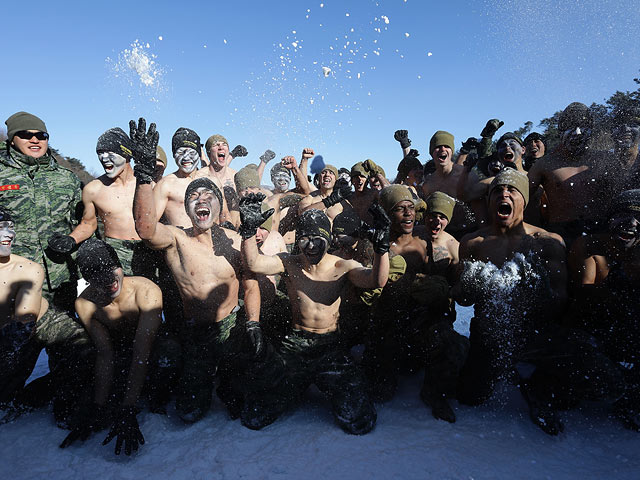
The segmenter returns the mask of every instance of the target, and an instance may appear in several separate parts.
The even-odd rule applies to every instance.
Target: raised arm
[[[403,154],[403,158],[409,154],[410,149],[411,141],[408,136],[408,130],[396,130],[394,134],[394,139],[399,142],[402,149]]]
[[[240,209],[241,225],[239,231],[242,238],[241,252],[244,268],[253,273],[268,275],[273,275],[284,272],[284,265],[279,255],[272,256],[268,256],[260,254],[257,247],[255,236],[258,227],[273,213],[273,208],[264,212],[261,211],[261,203],[265,198],[263,194],[259,193],[257,194],[249,194],[240,200]]]
[[[136,178],[136,188],[133,205],[133,214],[136,230],[141,239],[145,240],[153,249],[165,249],[175,244],[175,238],[171,228],[157,221],[152,184],[152,176],[155,169],[155,153],[158,141],[158,134],[155,129],[155,123],[151,124],[147,133],[146,128],[146,120],[140,117],[138,127],[134,121],[130,121],[130,135],[134,148],[134,157],[135,161],[134,174]]]
[[[259,184],[262,184],[262,179],[267,165],[269,161],[273,160],[275,157],[275,153],[271,150],[267,149],[260,157],[260,161],[258,165],[258,169],[257,169],[259,180]]]
[[[389,238],[391,221],[379,204],[375,203],[370,206],[369,211],[373,218],[374,230],[371,240],[373,244],[374,252],[374,260],[372,268],[368,269],[361,267],[350,270],[349,274],[349,278],[352,283],[359,288],[375,288],[384,287],[388,279],[389,271],[389,258],[388,253],[390,246]]]

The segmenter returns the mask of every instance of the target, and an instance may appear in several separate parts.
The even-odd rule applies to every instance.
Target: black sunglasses
[[[41,141],[50,139],[49,138],[49,134],[46,132],[40,132],[42,131],[34,132],[24,131],[20,131],[15,133],[15,137],[16,136],[24,140],[29,140],[33,137],[35,136],[37,140]]]

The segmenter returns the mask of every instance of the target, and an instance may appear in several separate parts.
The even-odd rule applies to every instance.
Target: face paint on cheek
[[[107,152],[99,154],[99,159],[105,171],[106,176],[111,179],[116,178],[124,168],[126,162],[126,158],[112,152]]]
[[[15,232],[13,224],[9,222],[0,222],[0,256],[6,257],[10,255],[11,253],[12,244],[15,238]]]
[[[197,151],[191,148],[180,147],[175,153],[174,158],[179,169],[183,172],[188,174],[192,172],[197,168],[200,157]]]

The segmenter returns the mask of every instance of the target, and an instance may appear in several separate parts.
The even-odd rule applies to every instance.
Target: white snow
[[[101,446],[106,432],[95,434],[83,443],[61,450],[57,446],[69,432],[56,428],[50,411],[38,411],[0,427],[0,460],[4,478],[15,480],[44,478],[48,480],[98,478],[102,480],[141,479],[336,479],[487,479],[594,478],[637,479],[640,466],[640,434],[626,430],[615,420],[608,418],[608,409],[596,403],[564,414],[565,432],[557,437],[549,437],[529,420],[525,403],[514,386],[502,386],[487,404],[473,408],[452,403],[457,416],[456,424],[435,420],[418,397],[423,373],[402,378],[398,393],[390,403],[378,405],[378,422],[374,431],[362,437],[348,436],[333,423],[327,401],[312,387],[299,407],[261,431],[252,431],[229,419],[219,400],[215,398],[210,412],[202,421],[190,426],[183,424],[171,409],[166,417],[144,411],[137,417],[147,443],[131,458],[113,455],[113,444]],[[459,308],[456,328],[462,333],[467,333],[471,308]],[[40,376],[46,372],[46,358],[43,354],[34,373]]]

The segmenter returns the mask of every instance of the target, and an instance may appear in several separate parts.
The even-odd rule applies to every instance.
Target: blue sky
[[[632,78],[640,76],[640,10],[634,0],[534,1],[431,2],[414,0],[306,1],[235,1],[223,2],[33,2],[10,9],[3,22],[5,66],[0,97],[2,119],[22,109],[45,119],[53,145],[66,155],[79,158],[91,171],[102,173],[94,148],[99,134],[116,125],[127,131],[128,120],[142,116],[158,124],[161,145],[170,153],[171,136],[181,125],[198,131],[203,142],[213,133],[225,134],[231,146],[242,143],[251,154],[231,165],[237,168],[258,158],[267,147],[277,152],[277,158],[290,154],[299,155],[303,147],[313,147],[327,162],[346,167],[370,157],[383,166],[392,179],[401,153],[392,135],[396,129],[406,128],[423,161],[428,159],[428,140],[438,128],[454,133],[457,147],[469,136],[477,136],[488,118],[497,117],[505,121],[504,131],[516,129],[529,119],[535,123],[573,101],[601,102],[617,90],[635,90]],[[142,67],[145,58],[155,61],[147,75],[128,64],[133,52],[134,66]],[[332,68],[328,78],[323,75],[322,66]]]

